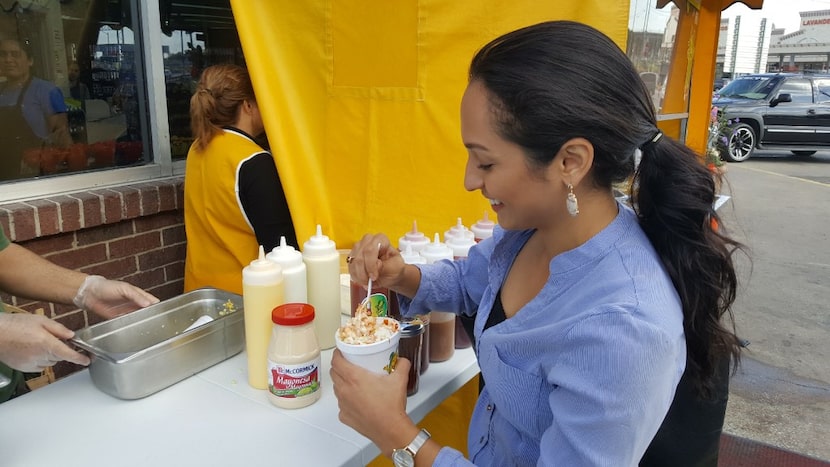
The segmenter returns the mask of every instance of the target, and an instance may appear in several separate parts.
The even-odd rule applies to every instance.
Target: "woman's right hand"
[[[349,255],[349,272],[352,280],[364,286],[368,284],[368,278],[372,278],[374,286],[390,288],[396,290],[404,279],[404,272],[406,265],[398,250],[392,246],[390,240],[385,234],[366,234],[354,245]]]

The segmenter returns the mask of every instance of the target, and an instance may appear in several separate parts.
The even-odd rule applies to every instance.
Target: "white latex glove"
[[[101,276],[92,275],[87,276],[72,302],[81,309],[92,311],[101,316],[108,319],[157,303],[159,299],[143,290],[125,282],[109,280]]]
[[[61,341],[74,337],[74,332],[57,322],[40,315],[19,313],[0,313],[0,361],[12,368],[25,372],[38,372],[60,361],[67,361],[82,365],[87,365],[91,362],[88,357],[72,349]]]

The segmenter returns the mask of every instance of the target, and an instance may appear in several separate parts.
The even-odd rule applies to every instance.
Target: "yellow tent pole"
[[[733,0],[702,0],[697,19],[697,33],[695,37],[695,48],[694,65],[690,91],[689,117],[687,127],[686,145],[701,153],[705,153],[711,106],[711,100],[716,63],[718,40],[722,10],[737,2]],[[744,0],[743,3],[751,8],[758,9],[762,8],[763,0]]]
[[[708,128],[718,43],[718,36],[720,25],[722,0],[703,0],[697,15],[697,28],[698,32],[695,36],[695,52],[690,92],[689,116],[687,127],[686,144],[701,154],[705,152],[708,133]]]
[[[684,5],[679,7],[681,11],[678,20],[676,33],[675,46],[673,50],[665,93],[661,111],[662,114],[677,114],[689,112],[688,97],[692,71],[692,58],[695,52],[694,43],[696,11],[690,6]],[[681,137],[680,119],[662,120],[658,125],[664,133],[676,139]]]
[[[704,153],[706,145],[715,67],[717,55],[718,38],[722,10],[738,1],[734,0],[697,0],[693,3],[679,0],[674,2],[681,10],[668,80],[662,110],[663,114],[688,113],[685,138],[685,143],[697,152]],[[677,138],[681,136],[680,120],[666,120],[659,123],[659,127],[668,135]],[[760,9],[764,0],[742,0],[741,2],[754,9]],[[658,7],[665,5],[668,0],[659,0]]]

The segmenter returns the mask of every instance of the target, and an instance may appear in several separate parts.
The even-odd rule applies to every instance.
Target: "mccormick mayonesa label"
[[[319,389],[319,368],[322,361],[319,356],[312,361],[302,364],[291,365],[279,364],[269,360],[269,391],[276,396],[286,398],[295,398],[305,396],[313,393]]]

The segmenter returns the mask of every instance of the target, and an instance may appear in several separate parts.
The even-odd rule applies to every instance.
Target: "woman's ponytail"
[[[642,158],[635,175],[631,196],[642,227],[660,257],[682,301],[688,355],[686,370],[695,382],[701,395],[708,396],[712,393],[719,363],[728,358],[737,366],[740,354],[739,340],[735,334],[731,306],[736,298],[737,278],[732,256],[741,245],[712,228],[712,220],[718,218],[713,206],[716,195],[714,177],[690,148],[664,136],[654,143],[641,145]]]
[[[204,88],[200,86],[191,98],[190,105],[190,119],[191,131],[194,138],[194,143],[199,150],[203,150],[214,136],[221,130],[211,122],[211,117],[215,112],[215,102],[210,90]]]

